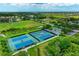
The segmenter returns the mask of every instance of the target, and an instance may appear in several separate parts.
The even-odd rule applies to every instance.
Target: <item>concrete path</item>
[[[54,36],[56,37],[53,37],[44,41],[38,43],[34,45],[32,45],[23,49],[19,50],[12,54],[13,55],[14,55],[20,52],[21,51],[26,51],[27,53],[27,50],[31,48],[41,44],[46,42],[59,36]]]

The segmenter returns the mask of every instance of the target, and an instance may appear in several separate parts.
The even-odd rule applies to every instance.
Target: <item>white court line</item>
[[[32,45],[23,49],[19,50],[11,55],[14,55],[20,52],[21,51],[26,51],[27,53],[27,50],[31,48],[41,44],[46,42],[59,36],[55,36],[53,37],[48,39],[44,41],[40,42],[35,45]]]

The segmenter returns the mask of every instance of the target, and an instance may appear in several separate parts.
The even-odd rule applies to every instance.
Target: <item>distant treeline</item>
[[[58,19],[65,18],[70,18],[68,17],[73,15],[77,16],[75,15],[79,16],[79,12],[0,12],[0,22],[11,22],[23,20],[29,20],[34,19],[32,20],[45,19],[53,19],[60,18]],[[58,17],[57,18],[57,16],[58,16]]]
[[[5,15],[9,16],[20,15],[24,15],[25,14],[30,15],[31,14],[32,15],[37,14],[41,14],[39,13],[44,14],[74,14],[79,15],[79,12],[0,12],[0,16],[7,16]]]

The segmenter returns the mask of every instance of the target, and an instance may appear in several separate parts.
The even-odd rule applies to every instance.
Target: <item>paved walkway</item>
[[[26,51],[27,53],[27,50],[31,48],[41,44],[46,42],[59,36],[55,36],[55,37],[50,38],[44,41],[38,43],[34,45],[32,45],[23,49],[19,50],[11,55],[14,55],[20,52],[21,51]]]

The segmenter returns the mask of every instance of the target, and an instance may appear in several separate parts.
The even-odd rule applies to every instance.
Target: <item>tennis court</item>
[[[36,40],[31,36],[28,34],[26,35],[24,35],[12,38],[8,40],[8,43],[11,50],[14,51],[27,47],[35,43],[37,43],[37,40]]]
[[[49,32],[44,30],[40,30],[40,31],[33,32],[28,34],[19,36],[12,38],[11,37],[8,41],[8,44],[11,50],[12,51],[16,51],[29,46],[37,43],[41,41],[43,41],[50,38],[55,36],[55,34]]]
[[[38,41],[42,41],[54,36],[55,36],[55,35],[51,33],[44,30],[40,30],[42,31],[33,32],[29,34],[38,40]]]

